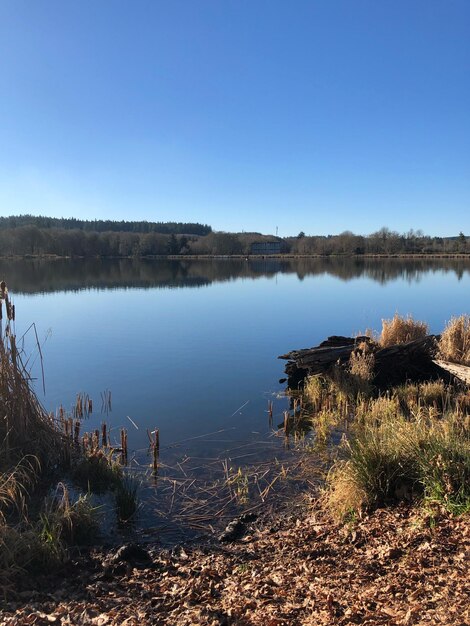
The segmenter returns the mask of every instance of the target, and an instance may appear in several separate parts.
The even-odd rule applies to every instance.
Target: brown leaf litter
[[[429,520],[413,508],[403,507],[380,510],[346,525],[334,522],[314,503],[302,514],[277,517],[269,523],[253,522],[243,540],[227,545],[214,542],[167,551],[147,546],[152,560],[139,564],[128,562],[110,569],[103,553],[97,552],[70,563],[59,576],[42,577],[30,582],[31,589],[24,589],[0,608],[0,625],[43,626],[49,624],[86,626],[189,625],[290,626],[345,625],[349,624],[406,626],[417,625],[437,625],[468,626],[470,622],[470,527],[468,515],[454,518],[448,515]]]

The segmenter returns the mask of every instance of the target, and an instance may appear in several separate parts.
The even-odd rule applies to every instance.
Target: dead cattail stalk
[[[105,422],[103,422],[101,427],[102,439],[102,446],[106,448],[107,447],[108,447],[107,425]]]
[[[158,471],[159,453],[160,446],[159,435],[159,429],[156,428],[154,432],[154,436],[155,438],[153,444],[153,471],[156,472]]]
[[[99,448],[99,430],[95,430],[92,434],[91,440],[92,442],[92,449],[93,451],[97,451]]]
[[[77,446],[79,442],[81,424],[80,420],[77,419],[75,422],[74,433],[74,442]]]
[[[122,460],[123,466],[127,464],[128,455],[127,440],[127,430],[123,428],[121,430],[121,442]]]
[[[67,435],[70,440],[74,439],[73,438],[74,430],[74,422],[72,417],[69,417],[68,420],[68,427],[67,431],[68,431]]]

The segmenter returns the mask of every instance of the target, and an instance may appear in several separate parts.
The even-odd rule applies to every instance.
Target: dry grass
[[[375,358],[373,353],[369,351],[368,345],[364,343],[359,346],[359,348],[351,353],[349,361],[348,373],[354,382],[353,386],[356,398],[359,395],[369,395],[372,390],[372,382],[374,375]]]
[[[0,443],[1,452],[0,470],[10,466],[26,455],[31,455],[37,458],[44,468],[48,463],[55,464],[63,450],[62,437],[30,386],[30,376],[22,361],[22,356],[16,346],[16,338],[7,332],[0,340]]]
[[[378,341],[383,348],[397,344],[407,343],[411,341],[424,338],[429,332],[428,324],[424,322],[414,320],[411,316],[403,317],[397,314],[390,320],[382,320],[382,331]]]
[[[303,396],[307,403],[313,406],[316,411],[321,408],[326,392],[326,382],[323,377],[316,375],[308,377],[305,381],[303,391]]]
[[[358,352],[352,352],[348,363],[344,366],[338,364],[331,368],[328,377],[328,389],[330,402],[328,406],[336,406],[341,410],[347,405],[358,401],[362,398],[370,395],[373,390],[373,386],[372,382],[374,374],[374,355]]]
[[[459,317],[453,317],[446,326],[441,336],[439,343],[439,356],[444,360],[467,365],[470,365],[470,315],[462,315]]]
[[[323,408],[311,416],[311,422],[315,435],[315,445],[325,446],[328,442],[334,429],[340,425],[342,421],[342,416],[338,411],[334,411]]]
[[[399,399],[400,405],[407,408],[409,412],[414,412],[420,407],[434,407],[441,412],[445,408],[454,405],[455,409],[457,395],[452,393],[452,389],[447,387],[442,380],[436,380],[418,384],[411,383],[400,385],[394,389],[394,395]]]
[[[350,461],[341,460],[336,462],[331,469],[327,478],[327,489],[324,490],[323,496],[323,500],[326,507],[332,514],[334,518],[341,520],[345,519],[348,515],[356,515],[364,506],[367,501],[367,493],[365,489],[361,487],[360,483],[352,469]]]
[[[358,402],[355,412],[355,421],[360,425],[378,425],[384,422],[391,422],[395,420],[400,413],[400,409],[399,402],[396,396],[381,396],[375,399],[369,399],[365,398]]]
[[[6,523],[6,516],[15,510],[19,519],[24,518],[26,511],[26,502],[29,490],[33,487],[40,469],[39,464],[36,457],[24,457],[12,468],[0,473],[0,525]]]

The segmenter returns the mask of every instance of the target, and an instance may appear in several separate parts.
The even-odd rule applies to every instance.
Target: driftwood
[[[405,343],[382,348],[370,338],[362,336],[355,338],[336,336],[332,336],[316,347],[294,351],[278,357],[287,361],[285,368],[288,379],[288,388],[295,389],[302,385],[304,378],[309,375],[320,374],[327,374],[335,367],[348,368],[351,352],[359,350],[367,343],[367,353],[373,355],[373,361],[372,384],[378,389],[383,389],[406,382],[422,382],[428,380],[442,379],[447,382],[451,382],[453,375],[442,363],[435,362],[438,336],[430,335],[424,338]]]

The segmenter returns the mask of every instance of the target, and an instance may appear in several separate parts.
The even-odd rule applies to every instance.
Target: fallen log
[[[318,374],[328,375],[335,366],[348,370],[351,354],[366,351],[368,355],[372,355],[373,370],[371,376],[371,383],[379,390],[407,382],[423,382],[429,380],[441,379],[450,383],[454,375],[434,360],[436,357],[438,336],[429,335],[424,338],[405,343],[383,348],[369,337],[362,336],[357,338],[334,336],[330,337],[318,346],[306,349],[292,351],[278,358],[287,360],[285,371],[288,377],[288,387],[295,390],[301,386],[306,376]]]
[[[365,341],[369,344],[373,343],[369,337],[363,337],[353,338],[333,336],[329,338],[316,347],[294,351],[277,357],[281,359],[288,360],[285,370],[289,375],[290,370],[301,369],[307,369],[311,374],[323,372],[338,361],[349,360],[352,351],[358,347],[361,342]]]

